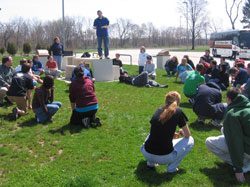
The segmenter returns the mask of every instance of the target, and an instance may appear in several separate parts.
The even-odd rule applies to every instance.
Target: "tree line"
[[[206,0],[186,0],[184,4],[182,0],[180,0],[178,7],[179,14],[185,17],[189,27],[188,32],[185,24],[181,25],[178,27],[170,27],[158,28],[152,23],[135,24],[131,20],[124,18],[118,18],[115,22],[110,24],[109,28],[110,42],[110,48],[136,48],[142,45],[149,47],[173,47],[184,46],[188,43],[194,49],[196,45],[208,45],[209,41],[208,41],[210,33],[221,30],[220,23],[214,21],[209,18],[206,8],[207,2]],[[43,22],[37,19],[28,20],[21,17],[17,17],[7,22],[0,22],[0,53],[9,46],[13,48],[23,51],[23,49],[28,52],[30,48],[34,50],[41,48],[45,49],[49,47],[56,36],[62,38],[62,21],[61,19]],[[83,17],[65,17],[65,41],[67,50],[82,49],[94,49],[97,47],[95,30],[92,28],[94,19]],[[234,29],[234,23],[238,16],[239,6],[243,2],[239,0],[225,0],[226,10]],[[247,0],[243,9],[244,18],[242,21],[246,27],[250,25],[250,0]],[[231,13],[235,7],[237,11],[236,17],[235,18]],[[228,1],[232,1],[234,3],[230,6]]]

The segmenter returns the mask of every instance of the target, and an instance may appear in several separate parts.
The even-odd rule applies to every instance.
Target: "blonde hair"
[[[143,46],[141,46],[140,49],[140,51],[144,50],[144,52],[146,52],[146,48]]]
[[[168,120],[172,118],[172,116],[176,113],[176,109],[179,105],[180,104],[181,96],[177,91],[172,91],[167,94],[166,94],[165,98],[165,102],[166,106],[165,105],[164,110],[160,116],[159,121],[163,124],[165,124]]]

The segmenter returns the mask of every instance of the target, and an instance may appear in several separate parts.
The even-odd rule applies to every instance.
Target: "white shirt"
[[[147,59],[148,54],[146,53],[140,53],[139,56],[139,66],[145,66]]]

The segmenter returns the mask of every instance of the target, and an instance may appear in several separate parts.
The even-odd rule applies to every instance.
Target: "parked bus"
[[[243,59],[250,59],[250,30],[231,30],[233,31],[220,32],[216,32],[211,34],[210,41],[210,50],[214,57],[220,56],[234,58],[235,60],[236,56]]]

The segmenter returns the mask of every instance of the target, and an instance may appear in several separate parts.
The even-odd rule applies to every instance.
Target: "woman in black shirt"
[[[180,103],[181,97],[179,93],[175,91],[170,91],[165,97],[166,106],[157,109],[150,122],[151,124],[150,134],[146,140],[145,144],[141,145],[141,150],[143,155],[147,160],[147,167],[153,167],[157,165],[168,165],[167,172],[172,173],[178,171],[178,166],[185,155],[189,153],[194,144],[194,141],[190,134],[188,126],[186,123],[188,120],[181,108],[177,108]],[[175,133],[177,125],[181,128],[178,133]],[[179,136],[183,136],[185,138],[179,138]]]

